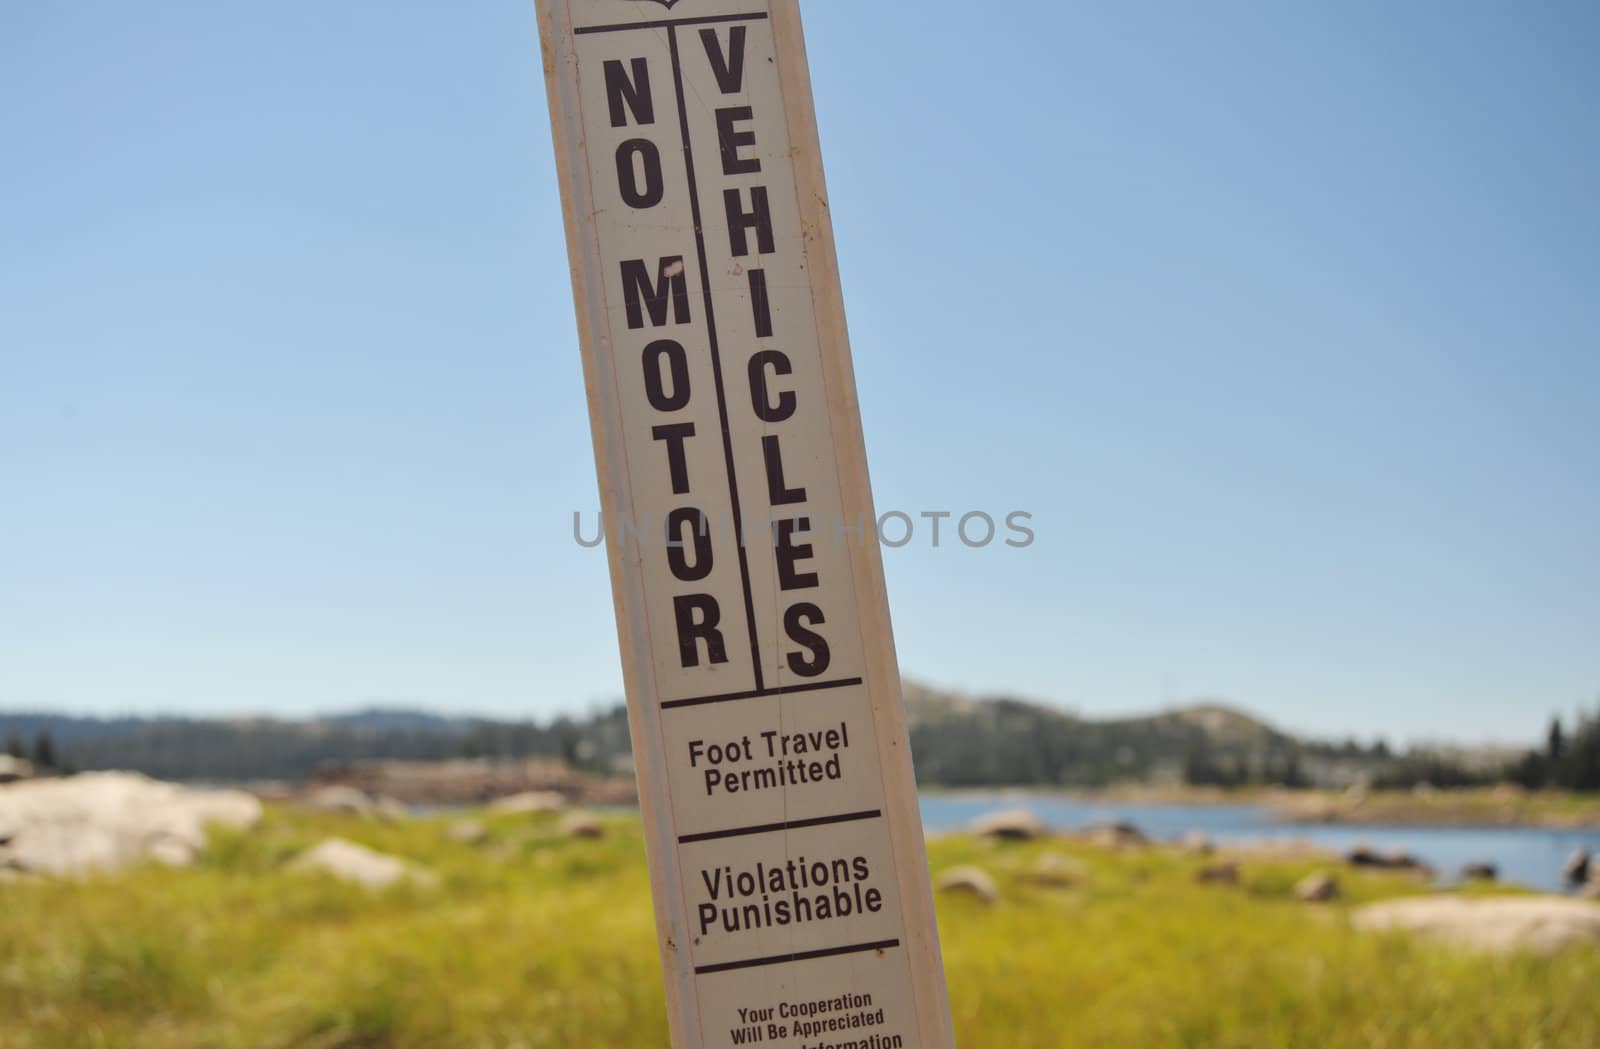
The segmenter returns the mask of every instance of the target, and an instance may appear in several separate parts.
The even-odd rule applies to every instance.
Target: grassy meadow
[[[471,845],[450,840],[447,818],[386,823],[275,807],[253,832],[216,834],[201,864],[181,871],[156,866],[80,881],[0,882],[0,1049],[511,1049],[664,1047],[665,1018],[643,853],[636,820],[618,816],[603,840],[568,839],[553,816],[483,816],[488,838]],[[933,869],[976,863],[996,876],[1003,901],[992,908],[966,897],[940,898],[939,913],[958,1040],[963,1049],[1056,1049],[1060,1047],[1600,1047],[1600,952],[1585,948],[1551,958],[1482,956],[1351,931],[1345,918],[1353,903],[1424,890],[1404,876],[1340,874],[1344,899],[1324,906],[1295,902],[1292,886],[1319,863],[1305,860],[1246,860],[1240,886],[1197,885],[1192,874],[1206,859],[1167,849],[1112,852],[1069,841],[1002,845],[956,836],[929,843]],[[439,874],[439,884],[372,892],[322,876],[284,870],[288,860],[331,834],[412,859]],[[1025,874],[1046,850],[1081,867],[1070,888],[1038,888]]]

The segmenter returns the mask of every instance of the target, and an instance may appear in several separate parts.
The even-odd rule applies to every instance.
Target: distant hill
[[[1125,784],[1236,786],[1250,784],[1341,786],[1376,781],[1398,785],[1424,778],[1439,785],[1482,781],[1498,774],[1498,767],[1475,767],[1443,751],[1394,756],[1385,747],[1298,739],[1245,712],[1215,700],[1140,717],[1090,720],[1054,707],[1011,697],[975,697],[907,681],[905,699],[919,783],[955,787],[1000,786],[1102,787]],[[405,708],[371,708],[309,719],[75,718],[37,713],[0,713],[0,741],[29,748],[45,734],[63,765],[80,769],[125,768],[168,779],[228,781],[300,780],[329,765],[383,759],[431,761],[455,758],[560,758],[581,769],[608,773],[632,769],[625,710],[620,705],[582,717],[542,723],[454,717]]]
[[[1092,720],[1037,703],[1006,697],[980,699],[942,693],[922,685],[906,686],[913,749],[920,782],[950,786],[1036,785],[1089,788],[1125,783],[1179,784],[1184,782],[1212,784],[1277,783],[1297,785],[1309,782],[1308,761],[1331,783],[1359,779],[1366,761],[1335,761],[1339,749],[1298,740],[1241,711],[1213,702],[1140,717]]]
[[[389,732],[436,733],[451,735],[464,735],[470,732],[474,723],[472,719],[447,717],[414,709],[373,707],[348,713],[325,715],[318,719],[322,724],[353,731],[379,733]]]
[[[937,690],[907,678],[903,683],[903,700],[908,720],[914,724],[944,717],[972,713],[979,701],[960,693]]]
[[[328,766],[375,760],[435,761],[465,757],[507,758],[559,758],[580,769],[608,772],[631,767],[625,711],[620,707],[578,719],[562,717],[546,724],[446,717],[420,710],[372,709],[299,720],[260,718],[75,718],[29,712],[0,713],[0,748],[9,745],[32,752],[41,736],[47,738],[61,766],[77,770],[129,769],[165,779],[243,782],[301,780]]]
[[[1214,740],[1246,743],[1257,742],[1271,738],[1286,738],[1264,722],[1242,711],[1218,702],[1207,702],[1184,707],[1170,712],[1169,716],[1198,727]]]

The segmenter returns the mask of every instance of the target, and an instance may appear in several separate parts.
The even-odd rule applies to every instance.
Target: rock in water
[[[245,829],[259,823],[263,811],[259,800],[244,791],[198,790],[158,781],[136,773],[103,772],[12,784],[0,791],[0,839],[9,839],[0,849],[0,867],[41,874],[76,875],[94,871],[114,871],[146,858],[175,865],[190,864],[204,847],[209,823]]]
[[[1563,866],[1563,876],[1567,883],[1573,885],[1580,885],[1589,879],[1591,871],[1591,854],[1585,849],[1578,847],[1568,858]]]
[[[1493,862],[1480,862],[1465,865],[1462,869],[1461,874],[1463,880],[1474,881],[1495,881],[1498,877],[1498,868]]]
[[[1333,874],[1326,872],[1314,872],[1303,879],[1295,886],[1295,896],[1299,901],[1311,903],[1329,902],[1339,897],[1339,881]]]
[[[1551,896],[1487,897],[1434,896],[1383,901],[1358,908],[1353,919],[1357,928],[1372,931],[1406,930],[1421,936],[1477,950],[1499,953],[1521,951],[1550,955],[1571,944],[1586,943],[1600,945],[1600,904]]]
[[[1422,873],[1428,873],[1429,869],[1421,860],[1412,854],[1399,852],[1385,853],[1366,845],[1359,845],[1347,854],[1346,859],[1351,866]]]
[[[330,838],[324,840],[292,862],[289,869],[303,871],[318,871],[361,884],[370,889],[382,889],[403,881],[424,885],[436,884],[437,876],[401,858],[379,852],[342,838]]]
[[[965,894],[973,897],[986,905],[993,905],[998,902],[999,894],[998,889],[993,879],[986,871],[974,866],[958,866],[941,873],[934,886],[940,892]]]
[[[1006,840],[1031,840],[1044,836],[1048,830],[1036,814],[1020,808],[987,814],[975,821],[969,828],[974,835]]]

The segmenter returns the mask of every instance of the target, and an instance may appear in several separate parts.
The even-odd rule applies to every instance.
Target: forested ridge
[[[1508,780],[1528,785],[1600,790],[1600,718],[1584,715],[1569,727],[1558,721],[1549,726],[1547,745],[1527,751],[1424,747],[1399,752],[1380,742],[1302,740],[1222,703],[1204,703],[1142,717],[1093,720],[1047,705],[1010,698],[974,698],[907,683],[906,706],[919,782],[925,786],[963,787],[1004,786],[1099,788],[1127,784],[1237,786],[1465,786]],[[133,769],[163,779],[223,781],[297,781],[331,765],[378,760],[434,761],[456,759],[511,760],[551,757],[592,772],[625,773],[632,769],[625,709],[621,705],[543,722],[443,716],[423,711],[378,708],[308,719],[139,717],[101,718],[0,711],[0,747],[17,756],[62,770]]]

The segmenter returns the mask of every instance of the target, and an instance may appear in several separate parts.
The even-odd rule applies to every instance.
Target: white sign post
[[[547,81],[673,1043],[679,1049],[756,1045],[787,1049],[947,1049],[953,1044],[797,3],[793,0],[538,0]]]

